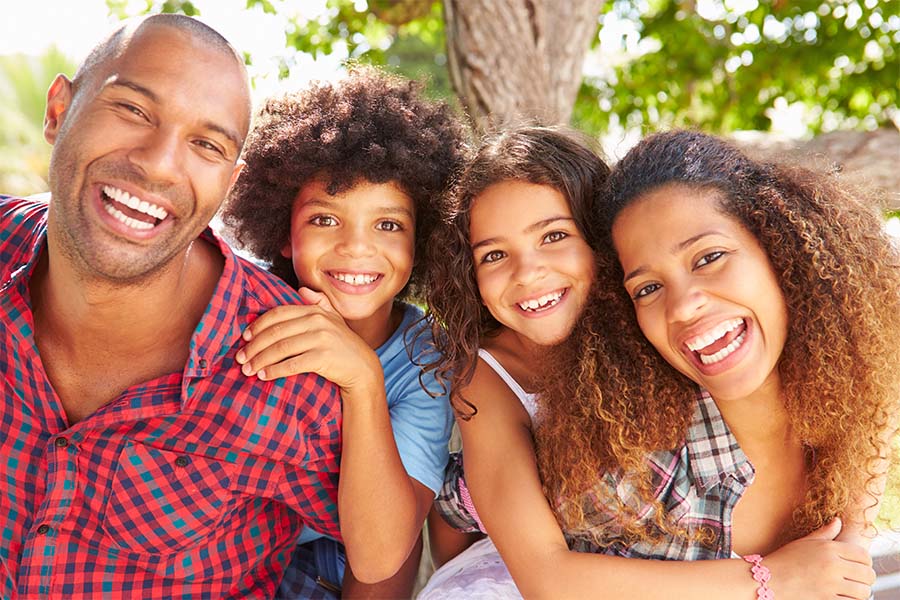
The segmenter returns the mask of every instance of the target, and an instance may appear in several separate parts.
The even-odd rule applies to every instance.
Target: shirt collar
[[[224,257],[224,268],[211,299],[191,338],[189,359],[184,371],[184,377],[204,377],[213,372],[213,368],[227,353],[242,333],[238,317],[245,285],[245,275],[238,258],[230,247],[208,227],[200,237],[217,247]],[[47,213],[46,209],[33,221],[32,232],[28,237],[30,249],[20,255],[29,259],[11,273],[7,281],[0,283],[0,292],[12,286],[18,286],[26,296],[32,273],[46,244],[47,228]]]
[[[698,489],[702,491],[720,483],[730,476],[743,484],[748,485],[752,482],[755,471],[722,417],[720,412],[712,397],[704,390],[699,391],[693,419],[687,433],[687,445],[691,475]]]
[[[45,246],[47,231],[47,210],[42,210],[40,214],[34,221],[31,227],[32,231],[26,239],[30,241],[29,248],[21,253],[19,257],[27,257],[28,260],[12,271],[6,281],[0,282],[0,293],[13,286],[21,286],[22,293],[27,295],[31,276]]]
[[[243,299],[246,277],[238,258],[230,247],[208,227],[200,237],[217,246],[224,258],[224,268],[208,305],[191,338],[189,359],[184,372],[185,377],[204,377],[218,369],[214,368],[228,352],[240,337],[242,332],[239,314]]]

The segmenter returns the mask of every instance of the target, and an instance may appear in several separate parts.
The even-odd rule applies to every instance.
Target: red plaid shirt
[[[118,398],[71,427],[43,368],[35,343],[29,292],[30,274],[46,239],[46,203],[0,197],[0,382],[4,399],[0,415],[0,598],[87,598],[108,597],[169,598],[272,597],[304,523],[321,532],[339,537],[336,508],[341,416],[336,386],[314,375],[264,382],[243,376],[234,360],[242,329],[258,315],[276,305],[299,301],[294,291],[281,282],[239,258],[209,233],[205,236],[219,246],[225,258],[224,271],[210,303],[191,340],[190,357],[184,370],[126,389]]]

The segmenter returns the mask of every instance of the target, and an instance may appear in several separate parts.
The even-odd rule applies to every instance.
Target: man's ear
[[[52,145],[54,144],[59,132],[63,119],[65,113],[71,104],[73,92],[72,91],[72,83],[64,74],[58,74],[50,86],[47,93],[47,104],[45,112],[43,131],[45,140]]]
[[[246,162],[242,159],[238,159],[235,164],[229,183],[228,188],[229,192],[234,185],[238,178],[240,174],[246,165]]]

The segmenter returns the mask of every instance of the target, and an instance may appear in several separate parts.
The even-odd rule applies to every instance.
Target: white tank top
[[[492,355],[486,349],[479,349],[478,354],[503,380],[520,401],[531,418],[534,425],[537,412],[537,394],[527,393],[521,386]]]

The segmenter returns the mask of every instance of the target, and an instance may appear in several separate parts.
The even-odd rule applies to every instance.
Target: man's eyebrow
[[[202,126],[207,129],[219,133],[225,137],[234,145],[235,149],[240,149],[242,145],[242,142],[240,134],[234,130],[225,127],[211,121],[203,121]]]
[[[679,251],[683,250],[702,238],[713,235],[723,235],[722,233],[716,230],[709,230],[700,233],[675,244],[670,251],[674,254]],[[623,280],[623,283],[647,271],[646,267],[642,266],[632,271],[625,276]]]
[[[158,102],[159,100],[158,96],[151,90],[135,82],[125,79],[118,78],[109,84],[112,87],[124,87],[136,92],[147,97],[149,99],[154,102]]]
[[[144,96],[154,103],[159,103],[159,96],[154,92],[148,88],[131,80],[119,78],[109,83],[110,87],[124,87]],[[235,149],[239,149],[242,145],[242,138],[238,132],[208,120],[201,123],[202,127],[208,130],[216,132],[225,137],[234,145]]]

